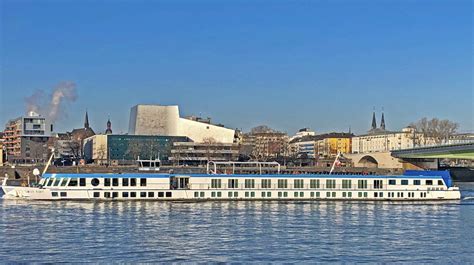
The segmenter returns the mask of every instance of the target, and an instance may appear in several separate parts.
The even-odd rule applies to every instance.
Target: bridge
[[[424,147],[419,147],[410,149],[396,150],[392,151],[391,154],[394,157],[400,158],[415,159],[461,159],[474,160],[474,142],[470,143],[458,144],[447,145],[443,145]]]

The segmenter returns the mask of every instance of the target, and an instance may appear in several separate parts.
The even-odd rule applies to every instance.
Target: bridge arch
[[[370,168],[378,168],[379,164],[378,162],[373,156],[369,155],[365,155],[360,159],[358,163],[363,167]]]

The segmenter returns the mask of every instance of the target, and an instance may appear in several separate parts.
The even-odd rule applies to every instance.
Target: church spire
[[[109,118],[107,122],[107,128],[105,132],[105,134],[112,134],[111,124],[110,117]]]
[[[84,128],[89,128],[89,124],[88,113],[86,109],[86,112],[85,117]]]
[[[375,112],[374,110],[372,120],[372,124],[371,129],[374,130],[377,128],[376,119]]]
[[[385,130],[386,126],[385,123],[384,114],[382,111],[381,123],[380,128],[383,130]]]

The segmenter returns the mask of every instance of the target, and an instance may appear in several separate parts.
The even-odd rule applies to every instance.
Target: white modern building
[[[313,131],[309,128],[303,128],[299,130],[298,131],[294,136],[292,136],[289,140],[290,142],[296,139],[298,139],[307,136],[314,136],[316,135],[315,131]]]
[[[129,127],[129,135],[150,135],[173,136],[186,136],[196,142],[205,142],[209,139],[219,143],[234,143],[235,130],[226,128],[222,126],[211,124],[209,120],[204,121],[200,119],[182,118],[179,114],[179,107],[176,105],[169,106],[153,105],[146,105],[140,104],[131,108]]]

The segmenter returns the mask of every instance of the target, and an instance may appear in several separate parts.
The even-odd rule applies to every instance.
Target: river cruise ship
[[[229,171],[219,171],[215,163],[207,168],[207,173],[199,174],[159,173],[138,171],[137,173],[106,173],[68,174],[64,173],[50,174],[43,174],[39,183],[30,187],[22,187],[8,186],[5,179],[2,185],[4,199],[57,200],[88,200],[99,201],[130,200],[183,201],[242,200],[360,200],[383,201],[459,200],[461,196],[459,188],[454,186],[448,171],[406,171],[404,175],[393,176],[371,175],[308,174],[281,174],[279,164],[277,172],[273,173],[264,172],[255,174],[245,174],[235,173],[235,163],[231,162]],[[257,165],[261,172],[262,164]]]

